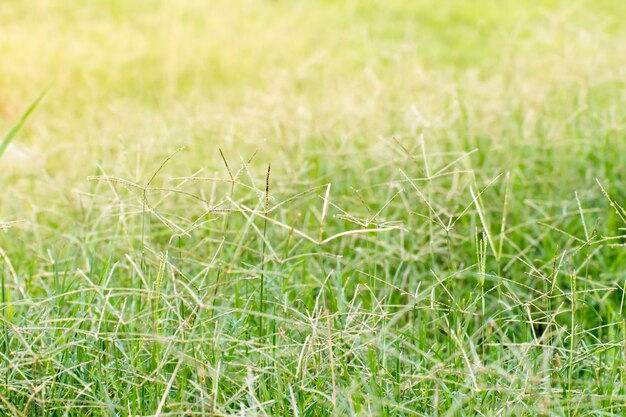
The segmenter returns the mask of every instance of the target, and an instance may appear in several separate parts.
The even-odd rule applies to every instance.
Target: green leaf
[[[18,123],[14,126],[2,140],[0,143],[0,159],[14,138],[21,129],[29,117],[39,104],[47,93],[47,88],[35,99],[23,114],[20,119]]]

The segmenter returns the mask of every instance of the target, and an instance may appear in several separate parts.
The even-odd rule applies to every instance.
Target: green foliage
[[[46,103],[19,136],[29,161],[21,165],[3,155],[0,165],[0,416],[95,416],[130,415],[453,416],[624,415],[626,371],[625,261],[626,140],[624,9],[615,2],[501,1],[400,2],[196,1],[154,3],[149,1],[13,2],[1,6],[0,116],[11,123],[23,100],[53,82]],[[41,100],[40,95],[2,144],[0,155]]]

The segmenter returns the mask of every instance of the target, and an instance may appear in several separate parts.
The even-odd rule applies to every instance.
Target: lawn
[[[626,2],[608,0],[282,1],[15,0],[0,5],[0,416],[469,416],[626,415],[626,29]]]

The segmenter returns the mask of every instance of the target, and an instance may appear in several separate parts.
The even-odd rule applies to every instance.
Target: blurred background
[[[588,158],[597,176],[620,167],[619,161],[602,161],[602,156],[622,143],[626,70],[626,3],[606,0],[572,1],[329,1],[35,1],[1,2],[0,11],[0,132],[8,132],[31,102],[48,87],[47,95],[2,160],[1,186],[16,195],[60,193],[85,186],[87,176],[101,171],[138,181],[146,179],[163,158],[183,145],[188,150],[169,164],[172,173],[189,176],[197,169],[222,169],[217,146],[236,161],[257,152],[260,166],[272,162],[277,176],[324,180],[320,165],[335,176],[351,155],[359,154],[363,169],[398,152],[388,150],[391,136],[414,150],[418,134],[424,133],[431,151],[490,149],[479,157],[479,166],[519,167],[532,176],[534,166],[548,178],[581,179],[568,173],[568,158]],[[551,155],[545,150],[555,147],[572,150]]]
[[[198,145],[196,152],[216,141],[232,143],[266,139],[287,147],[317,137],[371,141],[381,135],[404,133],[426,119],[434,130],[456,112],[466,112],[476,135],[505,135],[506,118],[526,117],[534,120],[554,106],[576,106],[624,94],[626,3],[611,1],[428,1],[188,1],[33,1],[3,2],[0,6],[0,130],[8,131],[26,107],[44,88],[51,88],[46,99],[16,144],[33,152],[53,172],[117,158],[113,152],[141,147],[143,155],[157,147],[163,152],[183,144]]]

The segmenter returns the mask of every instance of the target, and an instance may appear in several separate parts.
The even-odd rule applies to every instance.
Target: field
[[[417,1],[113,1],[15,0],[0,4],[0,416],[542,416],[626,416],[626,26],[626,2],[606,0],[554,1],[475,0]]]

